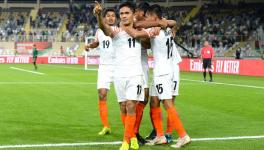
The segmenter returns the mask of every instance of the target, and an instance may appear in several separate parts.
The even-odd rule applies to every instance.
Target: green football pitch
[[[98,102],[96,86],[97,76],[96,66],[88,66],[92,70],[84,71],[82,65],[39,65],[39,73],[35,73],[31,64],[0,64],[0,149],[35,150],[58,150],[117,149],[121,146],[118,142],[122,140],[123,128],[120,118],[118,105],[113,86],[111,88],[108,98],[109,119],[112,131],[112,135],[102,136],[96,135],[101,129],[101,124],[98,109]],[[180,95],[176,99],[176,106],[185,127],[190,135],[194,140],[191,144],[181,149],[192,150],[237,150],[259,150],[264,149],[264,77],[252,77],[232,75],[214,75],[214,83],[202,82],[202,73],[189,73],[181,72]],[[144,137],[150,132],[152,128],[149,117],[149,105],[145,109],[140,131]],[[146,150],[155,149],[159,150],[172,149],[169,145],[164,145],[160,146],[144,146],[139,149]],[[165,127],[166,112],[163,116]],[[178,138],[176,132],[174,132],[174,139]],[[57,147],[51,147],[61,143],[65,143]]]

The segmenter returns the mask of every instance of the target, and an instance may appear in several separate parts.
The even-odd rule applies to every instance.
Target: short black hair
[[[147,11],[150,6],[150,4],[146,2],[142,2],[138,4],[140,5],[137,6],[137,9],[144,11],[144,13],[145,15]]]
[[[162,10],[161,6],[157,4],[155,4],[151,5],[148,9],[147,12],[155,13],[161,20],[162,18]]]
[[[114,8],[108,8],[106,9],[105,9],[103,13],[103,17],[105,17],[108,12],[114,12],[116,17],[116,12]]]
[[[129,2],[125,2],[119,5],[119,10],[124,7],[127,7],[131,9],[134,14],[136,7],[134,3]]]

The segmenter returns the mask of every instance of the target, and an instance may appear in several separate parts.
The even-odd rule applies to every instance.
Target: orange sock
[[[130,138],[135,137],[134,130],[133,131],[135,124],[136,118],[136,114],[127,114],[127,116],[125,120],[125,127],[124,138],[123,140],[128,142],[129,144],[130,142]]]
[[[108,117],[108,113],[106,101],[100,101],[99,99],[99,108],[101,120],[104,127],[109,127]]]
[[[167,126],[166,133],[168,134],[172,134],[173,128],[173,124],[171,118],[172,117],[169,117],[168,113],[169,114],[167,109]]]
[[[172,127],[172,128],[176,129],[177,132],[180,137],[184,137],[186,134],[186,132],[183,126],[178,114],[176,110],[177,109],[173,107],[168,109],[167,108],[167,112],[170,124]]]
[[[139,133],[139,130],[142,119],[143,113],[143,111],[145,107],[145,105],[139,102],[138,102],[136,106],[136,119],[135,126],[134,130],[135,134]]]
[[[157,135],[158,136],[163,136],[164,134],[162,120],[162,115],[161,108],[159,107],[157,108],[151,108],[151,113],[155,129],[156,129]]]
[[[124,127],[125,127],[125,123],[126,117],[127,115],[123,113],[121,113],[121,119]]]

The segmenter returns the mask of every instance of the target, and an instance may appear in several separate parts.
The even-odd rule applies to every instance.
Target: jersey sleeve
[[[95,36],[94,42],[99,42],[99,37],[98,39],[99,33],[99,29],[97,29]]]

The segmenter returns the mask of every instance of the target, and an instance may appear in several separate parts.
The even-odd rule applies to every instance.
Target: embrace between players
[[[121,119],[124,126],[124,132],[123,141],[120,150],[139,149],[139,145],[157,145],[161,144],[172,143],[172,133],[175,128],[179,136],[176,144],[170,146],[174,148],[179,148],[191,142],[190,138],[185,130],[176,110],[174,103],[175,96],[178,96],[179,84],[179,65],[181,58],[176,49],[176,46],[173,40],[174,35],[172,29],[176,24],[176,22],[162,18],[162,10],[160,6],[156,4],[149,6],[149,4],[144,2],[139,4],[137,8],[131,3],[127,2],[120,4],[119,8],[120,22],[116,26],[116,14],[114,9],[107,9],[103,12],[102,7],[97,1],[93,12],[96,15],[100,29],[97,30],[95,38],[93,42],[86,45],[85,50],[99,46],[100,50],[100,62],[98,72],[98,77],[97,86],[99,97],[99,110],[103,128],[99,135],[103,135],[111,133],[110,127],[108,121],[108,114],[106,101],[107,97],[107,93],[110,88],[110,84],[113,82],[120,108],[121,114]],[[148,102],[150,93],[150,114],[153,130],[146,140],[140,136],[139,129],[145,107]],[[147,50],[150,48],[153,52],[154,63],[153,74],[153,80],[149,91],[148,82],[149,72]],[[167,113],[167,128],[164,134],[162,119],[162,112],[160,106],[161,101]]]

